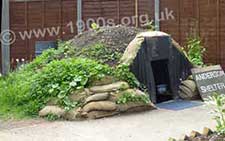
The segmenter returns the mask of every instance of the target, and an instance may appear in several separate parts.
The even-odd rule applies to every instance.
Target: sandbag
[[[45,107],[41,110],[39,112],[39,116],[44,117],[51,114],[54,115],[55,115],[59,117],[61,117],[65,114],[65,110],[57,106],[47,106]]]
[[[156,108],[153,103],[146,104],[139,102],[140,103],[128,102],[130,103],[123,104],[119,104],[118,108],[120,112],[138,112],[143,111],[156,109]]]
[[[77,101],[84,101],[88,95],[86,91],[77,91],[73,92],[70,96],[69,94],[70,101],[71,100],[76,102]]]
[[[199,99],[199,95],[197,91],[193,92],[192,90],[187,87],[183,85],[180,85],[179,87],[179,91],[178,92],[180,97],[185,100],[194,100]]]
[[[108,84],[110,85],[95,86],[90,88],[90,92],[91,91],[95,93],[101,93],[115,91],[123,89],[127,89],[129,88],[129,84],[125,82],[115,82],[117,83]]]
[[[64,117],[64,119],[72,121],[77,120],[81,120],[82,118],[82,112],[81,108],[77,108],[79,109],[72,109],[69,111],[65,113],[63,117]]]
[[[93,111],[113,111],[117,110],[117,106],[114,102],[108,101],[102,101],[98,102],[92,102],[85,105],[82,110],[84,111],[82,112],[88,112],[86,113]]]
[[[196,92],[197,91],[197,87],[196,83],[192,80],[186,80],[181,83],[181,84],[185,86],[191,90],[192,92]]]
[[[97,119],[106,117],[113,116],[119,114],[119,112],[115,111],[105,112],[107,111],[91,111],[93,112],[89,112],[87,115],[87,118],[92,119]]]
[[[97,93],[93,95],[88,97],[85,101],[85,103],[87,103],[95,101],[103,101],[108,99],[110,95],[109,93]]]

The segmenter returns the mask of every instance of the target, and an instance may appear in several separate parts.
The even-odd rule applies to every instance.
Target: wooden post
[[[160,0],[155,0],[154,8],[155,10],[154,9],[155,13],[155,30],[159,31],[160,29],[160,19],[159,21],[160,17]]]
[[[2,74],[5,75],[10,71],[10,40],[9,23],[9,0],[3,0],[2,3],[2,18],[1,35],[1,43],[2,59]]]

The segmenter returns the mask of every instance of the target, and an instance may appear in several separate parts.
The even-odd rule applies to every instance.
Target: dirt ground
[[[173,102],[156,105],[160,108],[158,110],[135,114],[114,117],[103,119],[87,121],[77,122],[69,122],[65,121],[49,122],[42,120],[25,121],[15,122],[0,122],[0,140],[4,141],[54,141],[100,141],[147,141],[167,141],[169,137],[179,138],[183,134],[189,134],[192,130],[196,130],[201,132],[204,127],[214,128],[215,124],[212,119],[209,108],[201,102],[184,102],[180,101],[178,102]]]

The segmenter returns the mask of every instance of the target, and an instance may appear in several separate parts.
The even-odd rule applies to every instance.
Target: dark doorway
[[[152,61],[151,63],[154,77],[156,94],[156,102],[159,103],[171,100],[173,99],[173,96],[171,88],[169,72],[168,65],[169,60],[167,59],[163,60]]]

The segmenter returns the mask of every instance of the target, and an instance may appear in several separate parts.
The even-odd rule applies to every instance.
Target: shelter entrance
[[[128,47],[126,52],[124,56],[130,56],[132,51],[138,50],[134,57],[134,59],[130,67],[132,71],[141,84],[143,84],[147,88],[150,98],[153,103],[159,103],[172,100],[179,97],[178,92],[181,81],[187,78],[191,74],[189,69],[193,67],[184,54],[178,48],[176,43],[174,43],[170,36],[162,32],[154,31],[156,32],[147,32],[140,35],[134,39]],[[141,42],[141,36],[143,40]],[[137,49],[134,47],[139,47]]]
[[[173,98],[171,87],[170,80],[169,72],[168,68],[168,64],[169,60],[167,59],[162,60],[152,61],[151,64],[154,78],[156,94],[156,103],[159,103],[164,102],[170,100],[174,99]]]

